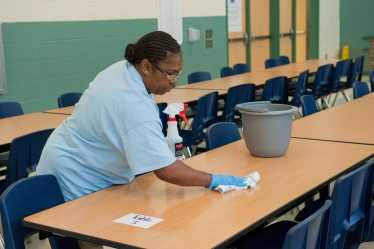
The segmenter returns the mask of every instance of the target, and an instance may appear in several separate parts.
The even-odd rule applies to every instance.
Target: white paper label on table
[[[147,229],[153,226],[154,225],[159,223],[163,221],[163,219],[145,215],[133,213],[130,213],[128,214],[113,221],[117,223],[125,224],[133,226]]]

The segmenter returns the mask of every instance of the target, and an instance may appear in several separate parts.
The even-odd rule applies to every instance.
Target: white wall
[[[319,39],[319,56],[321,59],[328,58],[336,58],[339,56],[340,42],[340,0],[320,0],[320,17],[319,24],[320,28]]]
[[[159,14],[159,0],[0,0],[0,22],[20,22],[43,21],[58,21],[81,20],[105,20],[126,19],[157,18]],[[183,0],[183,16],[187,17],[192,16],[222,16],[226,14],[225,0]]]

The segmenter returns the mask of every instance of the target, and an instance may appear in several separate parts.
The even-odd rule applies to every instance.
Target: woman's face
[[[151,93],[160,95],[165,93],[169,91],[176,86],[177,79],[181,73],[183,61],[181,53],[175,54],[169,53],[165,59],[157,63],[152,63],[146,60],[147,63],[143,66],[147,69],[142,70],[143,72],[142,76],[145,84],[147,88]]]

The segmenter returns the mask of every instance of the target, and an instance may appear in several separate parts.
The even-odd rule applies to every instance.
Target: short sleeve
[[[167,166],[175,162],[175,157],[170,150],[163,134],[159,122],[148,121],[128,131],[126,137],[124,144],[124,149],[127,161],[130,168],[135,175],[159,169]]]

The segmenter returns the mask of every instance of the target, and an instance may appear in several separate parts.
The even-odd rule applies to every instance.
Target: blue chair
[[[325,99],[329,93],[330,92],[331,84],[333,80],[333,70],[334,68],[332,64],[327,64],[319,67],[317,70],[313,84],[313,87],[312,92],[314,96],[316,99],[320,98],[321,100],[322,105],[325,105],[326,107],[330,107],[330,106],[327,100]]]
[[[242,63],[238,63],[233,66],[233,71],[234,69],[235,74],[241,74],[246,73],[250,71],[250,69],[248,65],[249,64]]]
[[[278,57],[273,57],[275,58],[270,58],[266,59],[264,65],[265,63],[265,67],[266,69],[275,67],[280,65],[280,63]]]
[[[302,95],[300,98],[300,100],[302,108],[302,113],[304,117],[315,113],[319,111],[317,106],[316,101],[312,95]]]
[[[5,118],[14,116],[23,115],[24,113],[21,105],[17,102],[0,102],[0,118]]]
[[[353,95],[354,99],[361,97],[370,93],[370,91],[367,83],[365,82],[355,81],[352,86],[353,90]]]
[[[336,93],[336,94],[332,103],[332,106],[334,106],[336,102],[339,92],[341,93],[346,100],[346,101],[350,101],[347,95],[344,91],[344,89],[349,88],[351,87],[352,83],[352,66],[353,64],[351,59],[347,59],[345,60],[341,60],[336,63],[335,69],[333,72],[333,79],[330,85],[329,93]],[[342,79],[345,78],[344,80]]]
[[[235,107],[236,105],[241,103],[255,101],[255,85],[253,84],[242,84],[237,86],[231,87],[228,90],[226,98],[222,117],[224,121],[229,122],[234,122],[235,120],[235,116],[236,112]]]
[[[276,57],[266,59],[265,62],[265,67],[266,69],[276,67],[281,65],[285,65],[290,63],[289,57],[284,55]]]
[[[371,88],[371,92],[374,92],[374,71],[372,71],[369,76],[370,84]]]
[[[25,114],[24,113],[22,107],[19,102],[0,102],[0,118],[4,118],[16,116]],[[5,166],[6,166],[10,163],[8,163],[9,151],[5,151],[1,153],[0,154],[0,165]]]
[[[367,198],[369,177],[371,177],[371,162],[368,162],[360,167],[338,178],[335,183],[333,192],[331,197],[332,203],[330,217],[329,227],[327,235],[327,248],[340,249],[346,248],[357,249],[363,238],[363,234],[365,227],[368,203],[372,200]],[[299,221],[306,218],[323,204],[324,200],[319,199],[308,205],[294,218]]]
[[[213,92],[203,96],[198,99],[194,118],[192,124],[191,130],[180,130],[180,135],[183,139],[183,144],[188,147],[191,147],[197,145],[205,139],[205,135],[204,130],[210,125],[217,121],[217,108],[218,92]]]
[[[364,62],[365,57],[363,56],[359,56],[355,58],[352,69],[352,79],[351,77],[352,82],[359,81],[363,80],[362,79],[363,68]]]
[[[262,100],[265,101],[270,101],[276,103],[288,103],[287,88],[287,77],[281,76],[277,77],[267,80],[264,87],[262,95]]]
[[[36,230],[23,226],[23,219],[28,216],[63,203],[64,201],[60,188],[55,177],[51,175],[41,175],[23,179],[16,182],[7,188],[0,198],[0,204],[1,218],[6,249],[25,249],[24,243],[25,237],[37,232]],[[79,249],[79,246],[76,240],[69,238],[52,235],[49,238],[52,249]]]
[[[240,134],[238,128],[238,127],[235,123],[231,122],[221,122],[213,124],[207,128],[207,149],[210,150],[238,140],[240,140]]]
[[[79,100],[82,94],[83,93],[73,92],[69,92],[71,93],[66,93],[58,97],[58,107],[61,108],[70,106],[74,106]]]
[[[233,68],[229,67],[222,67],[220,71],[220,75],[222,78],[225,77],[231,76],[235,74],[235,72]]]
[[[27,177],[30,172],[32,172],[39,161],[41,153],[46,142],[53,129],[43,130],[32,133],[16,138],[11,142],[10,146],[9,161],[7,169],[6,176],[5,180],[0,181],[0,193],[4,191],[9,185],[18,180]]]
[[[309,71],[307,70],[299,74],[298,79],[296,83],[295,91],[294,91],[292,99],[290,104],[294,106],[299,107],[301,104],[300,100],[301,96],[305,94],[306,92],[309,74]]]
[[[248,249],[252,248],[261,249],[326,249],[326,235],[329,224],[329,218],[331,210],[331,201],[327,200],[320,208],[303,221],[299,223],[291,221],[282,221],[274,223],[268,226],[250,233],[238,242],[237,249]]]
[[[280,65],[283,65],[290,64],[290,60],[288,56],[282,55],[278,57],[279,59]]]
[[[188,77],[188,84],[191,84],[203,81],[211,80],[211,76],[209,72],[201,71],[197,71],[199,72],[194,72],[189,74]]]
[[[367,164],[371,164],[370,169],[370,175],[368,179],[368,184],[367,193],[365,199],[368,200],[367,205],[367,214],[366,216],[367,218],[365,226],[364,239],[364,241],[374,241],[374,206],[373,202],[374,198],[374,159],[372,156],[367,162]]]

